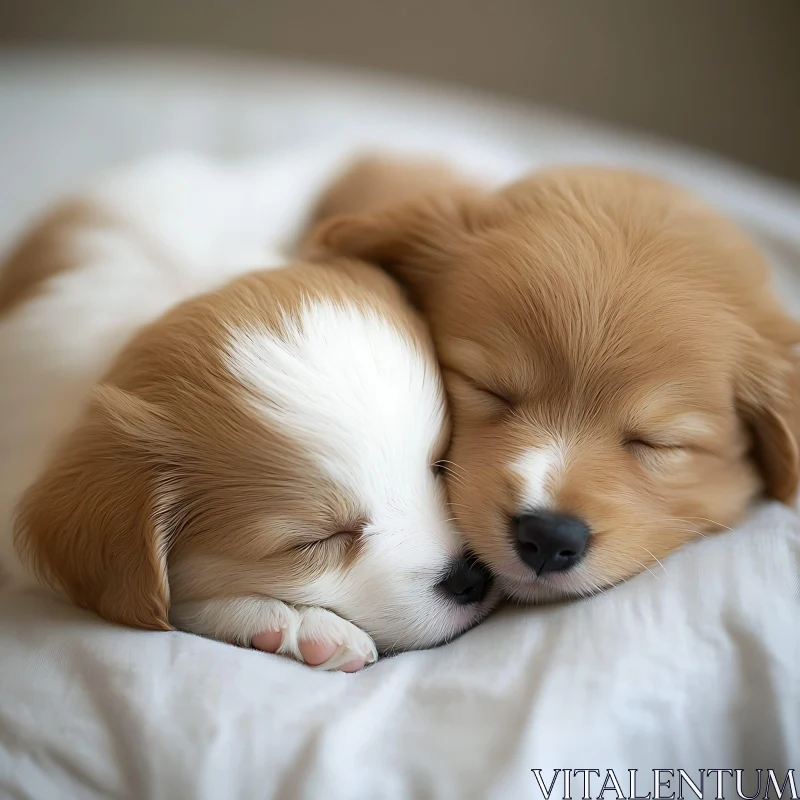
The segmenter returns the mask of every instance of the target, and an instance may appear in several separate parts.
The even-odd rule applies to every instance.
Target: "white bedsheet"
[[[532,770],[540,767],[548,784],[556,768],[614,770],[627,793],[627,769],[638,769],[641,795],[653,790],[652,769],[744,769],[753,782],[756,768],[795,771],[800,789],[800,520],[794,511],[768,503],[730,535],[702,539],[656,568],[592,600],[557,607],[506,610],[445,648],[397,656],[356,675],[317,673],[288,661],[178,633],[146,633],[117,628],[54,600],[33,596],[0,596],[0,797],[27,798],[402,798],[542,797]],[[8,53],[0,56],[0,246],[40,207],[100,167],[149,152],[189,147],[223,155],[270,151],[288,143],[375,140],[450,154],[501,179],[536,163],[565,160],[620,162],[667,174],[699,191],[747,226],[772,256],[787,300],[800,311],[800,191],[695,153],[472,97],[251,63],[221,64],[201,60]],[[736,797],[732,779],[726,776],[724,797]],[[572,796],[582,796],[582,777],[575,776]],[[714,797],[714,777],[706,777],[707,797]]]

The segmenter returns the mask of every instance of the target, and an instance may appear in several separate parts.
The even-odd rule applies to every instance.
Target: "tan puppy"
[[[792,346],[800,342],[800,326],[788,317],[770,288],[768,268],[752,244],[732,225],[688,194],[659,180],[618,170],[597,168],[553,168],[493,193],[450,181],[450,187],[412,198],[415,174],[420,190],[431,188],[426,166],[367,160],[339,180],[321,207],[359,212],[353,186],[372,184],[361,212],[329,220],[319,228],[312,247],[378,263],[406,287],[431,324],[454,416],[448,483],[455,518],[474,549],[499,576],[504,590],[517,599],[538,601],[588,594],[630,577],[700,535],[736,524],[759,493],[790,503],[797,489],[800,380]]]

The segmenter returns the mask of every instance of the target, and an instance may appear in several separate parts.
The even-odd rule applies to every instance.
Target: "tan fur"
[[[107,212],[86,201],[78,199],[61,204],[32,230],[8,256],[0,272],[0,315],[5,314],[42,291],[51,279],[78,266],[80,262],[69,243],[76,230],[85,227],[90,229],[101,228],[117,224]]]
[[[17,543],[42,578],[65,589],[73,601],[112,621],[149,629],[169,629],[169,604],[229,595],[263,594],[266,588],[279,598],[335,566],[344,570],[357,557],[362,520],[293,441],[250,411],[242,398],[242,386],[222,363],[221,350],[230,326],[275,330],[308,299],[317,296],[369,305],[415,338],[434,357],[426,329],[389,278],[366,264],[342,260],[324,267],[298,264],[241,278],[218,291],[182,304],[141,332],[124,350],[93,394],[78,428],[64,441],[38,481],[27,491],[18,509]]]
[[[510,517],[521,512],[518,480],[509,465],[528,449],[562,443],[566,460],[547,485],[556,508],[585,517],[593,532],[588,559],[593,587],[599,588],[627,578],[701,533],[734,525],[760,491],[789,504],[797,492],[800,385],[793,345],[800,343],[800,326],[785,313],[770,287],[768,267],[751,243],[732,225],[685,193],[656,179],[608,168],[560,168],[534,175],[497,193],[479,195],[458,185],[409,200],[407,186],[397,206],[388,205],[387,194],[373,185],[357,213],[322,222],[309,251],[344,254],[377,262],[405,286],[429,320],[443,366],[454,417],[449,490],[458,524],[478,554],[502,575],[520,569],[512,543]],[[344,206],[359,207],[351,195],[365,182],[363,172],[349,188],[345,176],[335,189],[345,195]],[[327,198],[328,209],[338,205],[336,196]]]
[[[421,194],[447,189],[460,182],[459,176],[450,168],[437,162],[422,160],[410,163],[400,160],[393,160],[378,156],[366,156],[359,159],[347,169],[328,188],[320,198],[310,216],[310,224],[341,214],[349,214],[367,209],[376,210],[411,199]]]
[[[80,268],[86,263],[80,236],[82,231],[93,237],[105,231],[112,231],[117,234],[124,232],[149,260],[179,286],[181,281],[178,267],[153,239],[142,233],[130,219],[123,218],[98,202],[78,197],[60,203],[25,235],[0,266],[0,316],[11,313],[20,306],[50,288],[54,278]]]

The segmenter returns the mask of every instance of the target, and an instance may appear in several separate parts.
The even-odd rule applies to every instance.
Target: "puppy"
[[[735,227],[685,192],[651,177],[605,168],[555,168],[492,192],[451,179],[449,188],[431,188],[427,166],[365,159],[333,185],[319,207],[350,213],[322,222],[308,251],[354,257],[379,265],[403,285],[430,322],[454,415],[452,440],[448,455],[448,489],[456,521],[479,557],[498,575],[504,592],[521,601],[547,601],[590,594],[651,567],[684,543],[735,524],[760,493],[790,504],[797,490],[800,380],[793,346],[800,342],[800,326],[787,315],[769,285],[769,270],[755,248]],[[354,188],[372,185],[359,208]]]
[[[267,167],[235,170],[199,161],[179,159],[133,170],[66,204],[35,228],[10,257],[0,277],[0,366],[3,372],[2,411],[4,563],[22,584],[33,576],[108,620],[149,630],[183,630],[288,656],[320,668],[354,671],[375,660],[377,653],[437,645],[476,624],[495,603],[488,574],[467,553],[449,519],[439,461],[448,443],[449,421],[442,381],[426,326],[389,277],[365,262],[349,258],[250,272],[254,264],[280,260],[262,241],[269,226],[257,219],[297,184]]]

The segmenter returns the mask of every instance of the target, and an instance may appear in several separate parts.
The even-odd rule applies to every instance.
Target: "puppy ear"
[[[770,327],[775,336],[770,339],[759,337],[757,342],[753,342],[749,354],[741,365],[737,391],[737,401],[741,415],[753,434],[753,456],[763,476],[766,495],[790,505],[796,497],[800,475],[800,366],[791,345],[800,343],[800,325],[785,317],[783,320],[772,319]]]
[[[169,443],[167,423],[156,407],[112,386],[96,387],[78,429],[64,443],[42,476],[25,494],[17,510],[15,533],[18,550],[44,582],[63,588],[74,602],[109,620],[140,628],[169,631],[169,590],[166,560],[171,538],[166,526],[168,512],[159,494],[152,442]]]
[[[311,214],[309,224],[314,225],[336,216],[378,211],[427,195],[468,188],[467,181],[449,166],[433,160],[409,160],[376,155],[364,155],[353,162],[327,187],[318,200]]]
[[[314,216],[319,223],[308,236],[302,255],[312,259],[342,256],[369,262],[381,267],[415,293],[424,290],[441,269],[468,246],[469,238],[479,230],[479,200],[484,192],[458,178],[454,173],[434,165],[367,160],[357,164],[334,184],[323,197]],[[347,212],[328,216],[332,212]]]

